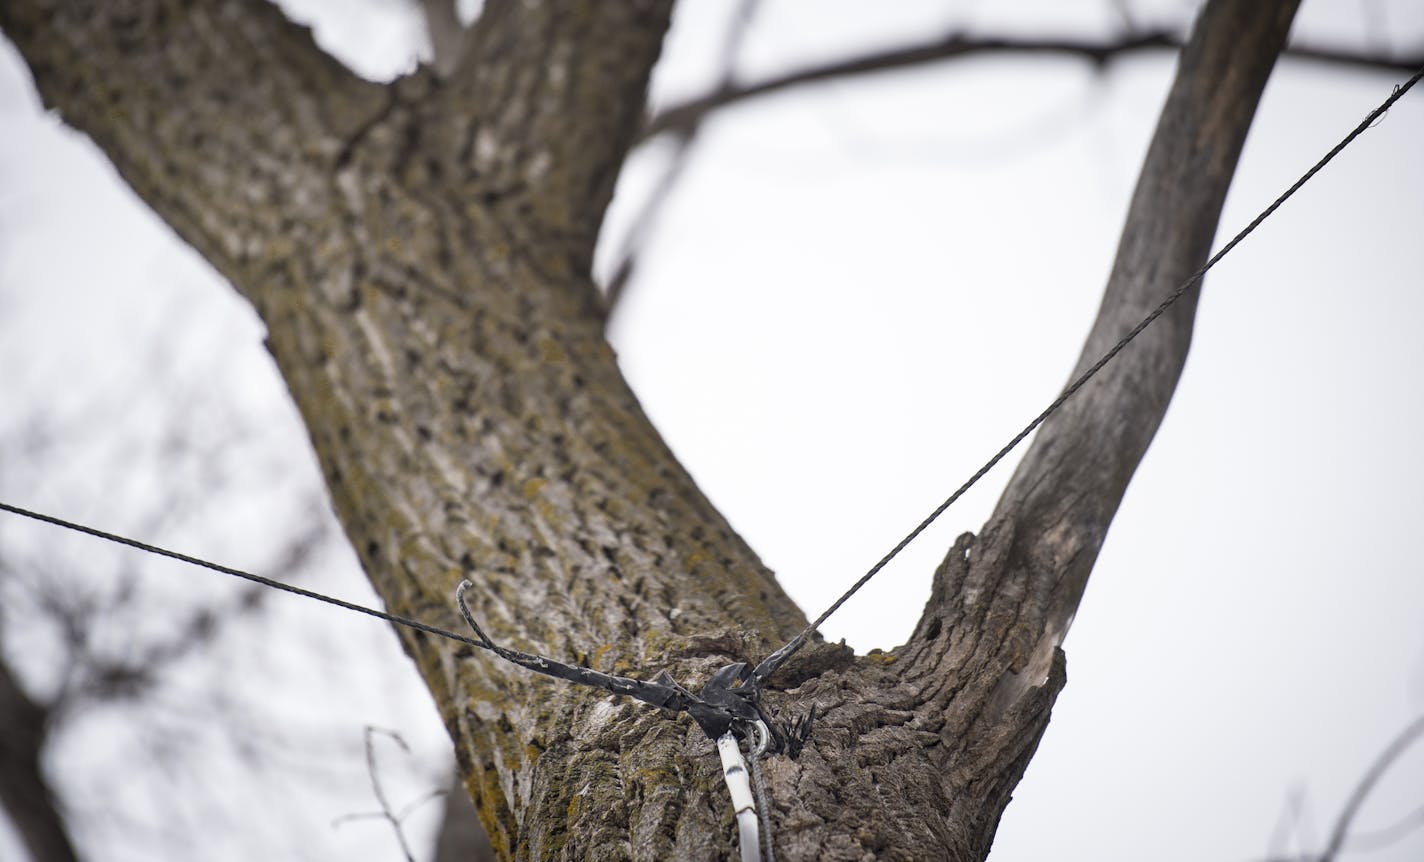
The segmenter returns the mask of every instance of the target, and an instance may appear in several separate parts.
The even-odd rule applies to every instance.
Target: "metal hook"
[[[750,723],[755,735],[755,744],[752,753],[753,759],[759,759],[764,755],[769,745],[771,737],[769,729],[763,720],[758,719]]]

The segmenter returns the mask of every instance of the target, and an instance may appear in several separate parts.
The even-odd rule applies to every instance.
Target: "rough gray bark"
[[[638,129],[645,85],[667,23],[668,2],[490,2],[468,37],[466,59],[444,83],[424,71],[385,88],[358,80],[316,50],[307,33],[264,4],[213,0],[7,0],[0,23],[28,60],[45,101],[104,148],[129,183],[256,306],[269,327],[269,344],[306,421],[338,514],[371,580],[392,611],[455,626],[450,597],[460,578],[476,581],[475,610],[497,640],[626,675],[649,677],[663,667],[688,684],[729,660],[761,658],[805,621],[750,550],[703,497],[644,417],[602,336],[599,298],[588,274],[593,244],[619,166]],[[781,859],[982,859],[1065,678],[1059,643],[1127,481],[1164,412],[1188,345],[1190,302],[1158,325],[1043,430],[983,535],[962,537],[935,576],[933,594],[912,640],[898,650],[858,657],[835,645],[811,645],[773,680],[772,706],[817,704],[823,716],[802,758],[766,764]],[[400,631],[445,717],[465,780],[499,855],[519,859],[725,859],[733,854],[731,817],[711,743],[685,720],[534,677],[447,642]],[[1256,101],[1290,24],[1294,0],[1213,0],[1188,46],[1146,165],[1091,350],[1200,264]]]

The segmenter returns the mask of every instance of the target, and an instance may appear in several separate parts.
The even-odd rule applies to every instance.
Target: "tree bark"
[[[423,70],[386,88],[358,80],[316,49],[307,33],[264,4],[213,0],[7,0],[0,23],[28,60],[43,98],[102,147],[128,182],[255,305],[269,328],[268,344],[304,417],[338,514],[371,580],[391,611],[456,626],[450,595],[462,577],[476,582],[472,605],[492,636],[509,645],[644,679],[664,668],[693,688],[720,664],[763,657],[806,623],[765,567],[705,499],[644,416],[603,337],[599,297],[589,275],[593,243],[619,167],[639,128],[646,84],[669,16],[668,1],[548,3],[491,0],[467,38],[466,58],[445,81]],[[1190,336],[1190,302],[1154,327],[1043,429],[983,536],[963,536],[935,575],[933,594],[912,640],[893,652],[856,657],[843,647],[813,643],[772,680],[772,709],[818,708],[822,716],[802,757],[766,763],[781,859],[982,859],[1065,678],[1060,641],[1124,487],[1167,406]],[[400,630],[447,723],[466,784],[501,859],[731,859],[733,820],[711,742],[685,719],[527,674],[460,645]],[[1293,0],[1213,0],[1187,46],[1145,170],[1089,352],[1200,264],[1258,95],[1289,28]]]

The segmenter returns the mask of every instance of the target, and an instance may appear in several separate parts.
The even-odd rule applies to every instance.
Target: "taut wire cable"
[[[762,683],[799,649],[822,624],[946,511],[953,504],[1058,409],[1145,329],[1173,305],[1209,271],[1356,138],[1369,128],[1397,101],[1424,76],[1423,66],[1404,83],[1396,86],[1390,96],[1297,180],[1120,339],[967,480],[936,508],[819,616],[789,642],[763,660],[754,671],[755,682]]]
[[[147,543],[13,505],[0,501],[0,510],[91,536],[153,554],[169,558],[300,596],[380,619],[385,621],[467,644],[482,649],[488,648],[482,641],[412,619],[354,603],[255,574]]]

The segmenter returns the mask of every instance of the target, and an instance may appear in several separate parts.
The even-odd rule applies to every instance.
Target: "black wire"
[[[1424,76],[1424,66],[1404,83],[1395,87],[1391,95],[1314,165],[1116,343],[993,456],[858,580],[826,610],[788,643],[762,661],[753,673],[758,684],[766,679],[798,650],[827,619],[935,521],[943,513],[1127,346],[1134,339],[1204,277],[1207,272],[1357,137],[1369,128],[1397,101]]]
[[[59,518],[0,502],[1,510],[147,552],[240,578],[265,586],[363,614],[427,633],[457,641],[483,649],[490,648],[479,640],[411,619],[347,601],[241,570]]]
[[[1145,317],[1055,399],[831,605],[792,640],[762,661],[755,670],[750,684],[758,687],[803,645],[813,632],[941,515],[1144,330],[1192,287],[1218,262],[1338,154],[1369,127],[1424,76],[1422,67],[1375,109],[1363,121]],[[0,510],[228,575],[482,649],[492,649],[489,643],[408,618],[365,606],[70,521],[0,502]]]

